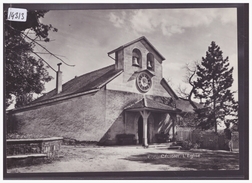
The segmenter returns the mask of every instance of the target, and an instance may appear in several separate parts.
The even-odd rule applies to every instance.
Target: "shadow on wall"
[[[170,139],[172,136],[172,119],[169,114],[165,114],[163,118],[159,121],[158,126],[158,133],[162,133],[166,134],[166,136]]]
[[[116,135],[119,134],[123,134],[124,132],[123,111],[112,124],[104,135],[100,140],[98,143],[98,145],[116,145],[117,143]]]

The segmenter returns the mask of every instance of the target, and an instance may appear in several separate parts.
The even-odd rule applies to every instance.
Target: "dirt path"
[[[145,149],[140,146],[138,147],[134,146],[120,147],[104,147],[62,146],[61,150],[62,158],[51,163],[30,166],[17,168],[8,169],[7,173],[21,173],[44,172],[96,172],[111,171],[115,172],[120,171],[172,171],[195,170],[209,170],[238,169],[238,153],[207,151],[193,151],[171,150],[156,148],[149,148]]]

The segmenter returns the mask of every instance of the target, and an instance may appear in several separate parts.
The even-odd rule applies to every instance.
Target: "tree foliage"
[[[193,93],[195,98],[202,99],[205,108],[196,110],[200,122],[199,125],[201,128],[206,129],[210,128],[214,126],[215,128],[215,132],[217,132],[217,123],[225,120],[226,115],[233,116],[237,117],[238,103],[234,99],[233,93],[230,89],[234,80],[232,75],[233,71],[233,67],[229,69],[229,61],[228,57],[223,58],[222,53],[219,46],[213,41],[206,52],[206,57],[202,57],[201,63],[197,66],[197,70],[196,74],[198,79],[193,83]]]
[[[47,11],[28,11],[27,16],[27,22],[15,22],[6,20],[7,14],[5,11],[4,43],[5,47],[5,71],[6,81],[5,85],[6,89],[6,106],[8,107],[15,99],[17,103],[16,107],[22,106],[31,101],[31,98],[26,97],[33,93],[39,94],[44,90],[44,86],[45,82],[49,82],[52,78],[49,74],[42,58],[37,55],[34,51],[34,48],[38,39],[41,41],[49,42],[50,40],[48,36],[50,30],[57,32],[57,29],[50,25],[46,25],[40,22],[39,19],[44,17],[44,16]],[[29,35],[33,35],[30,38]]]

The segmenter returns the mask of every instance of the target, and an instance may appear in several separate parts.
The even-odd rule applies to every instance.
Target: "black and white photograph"
[[[248,81],[248,62],[246,55],[248,36],[246,32],[247,15],[238,16],[242,12],[246,12],[248,5],[242,4],[181,5],[157,4],[142,5],[136,4],[85,4],[4,4],[3,38],[4,130],[4,173],[7,178],[16,177],[29,178],[21,174],[38,175],[52,173],[58,176],[75,175],[84,178],[98,172],[111,177],[117,175],[139,177],[143,179],[160,176],[167,179],[170,175],[174,177],[179,175],[196,177],[200,172],[207,177],[224,177],[231,179],[236,176],[245,179],[248,136],[248,98],[246,92]]]

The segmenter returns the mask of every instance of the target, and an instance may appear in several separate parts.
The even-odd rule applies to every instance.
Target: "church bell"
[[[152,68],[151,62],[149,60],[148,63],[147,67],[149,68]]]
[[[133,65],[139,65],[137,57],[133,57]]]

